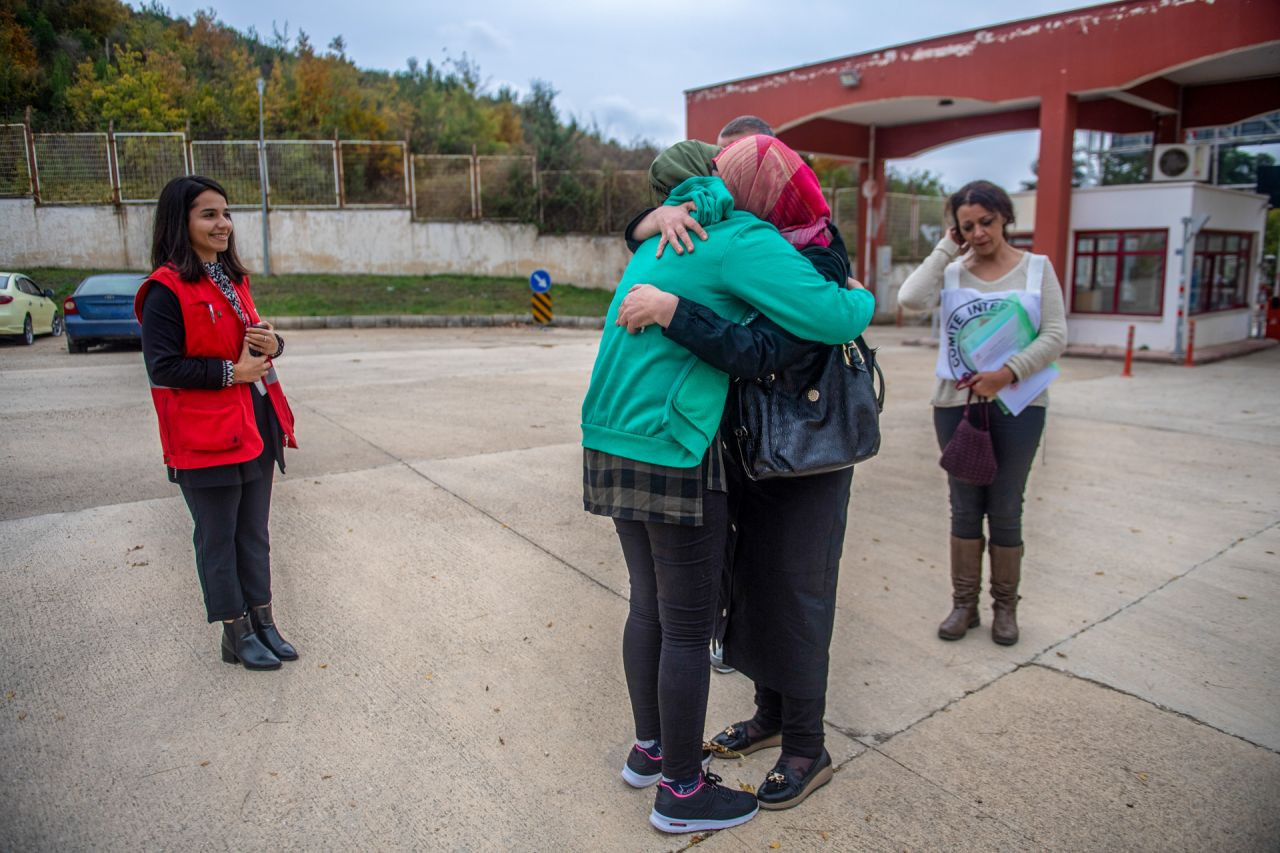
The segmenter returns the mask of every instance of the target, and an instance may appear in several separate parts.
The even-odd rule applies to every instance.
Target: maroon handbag
[[[996,478],[997,464],[989,428],[989,404],[980,397],[978,406],[983,416],[983,426],[979,426],[970,420],[969,411],[973,396],[971,389],[961,420],[944,449],[939,463],[941,467],[958,480],[971,485],[982,486],[990,485]]]

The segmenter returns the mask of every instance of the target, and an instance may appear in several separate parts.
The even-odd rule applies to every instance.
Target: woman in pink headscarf
[[[746,477],[735,441],[724,442],[730,511],[728,593],[720,605],[728,610],[723,659],[755,681],[755,716],[729,725],[711,740],[721,757],[737,758],[767,747],[782,746],[780,757],[757,791],[761,808],[782,809],[796,805],[832,777],[831,759],[824,746],[823,721],[836,589],[853,469],[795,478],[752,481]],[[745,210],[773,225],[830,280],[861,287],[849,277],[848,257],[815,174],[794,151],[772,136],[751,136],[727,146],[713,161],[738,210]],[[698,304],[641,284],[628,293],[617,318],[634,332],[651,323],[703,360],[742,381],[791,370],[808,376],[826,356],[827,345],[799,340],[762,315],[746,326],[727,321]],[[736,396],[731,393],[721,426],[721,436],[732,436],[737,425]],[[642,220],[634,235],[641,240],[659,231],[656,221]]]

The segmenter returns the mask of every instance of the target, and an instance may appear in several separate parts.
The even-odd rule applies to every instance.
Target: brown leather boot
[[[951,575],[953,587],[953,610],[938,628],[938,636],[945,640],[958,640],[964,637],[968,629],[980,626],[980,619],[978,606],[981,583],[982,559],[985,542],[982,538],[974,539],[963,539],[952,536],[950,541],[951,553]]]
[[[992,639],[996,644],[1011,645],[1018,641],[1019,633],[1016,618],[1016,610],[1019,599],[1018,590],[1020,579],[1020,570],[1024,549],[1022,545],[1014,547],[1001,546],[991,543],[990,548],[990,590],[993,600]]]

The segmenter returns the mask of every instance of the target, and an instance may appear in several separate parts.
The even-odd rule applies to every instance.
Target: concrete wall
[[[619,235],[542,235],[533,225],[498,223],[426,223],[413,221],[407,210],[306,210],[276,210],[270,213],[271,264],[274,273],[470,274],[525,277],[537,268],[547,269],[554,282],[613,290],[630,256]],[[36,206],[31,199],[0,199],[0,268],[65,267],[148,270],[154,205],[122,205]],[[241,256],[251,270],[262,269],[261,213],[249,210],[235,210],[236,240]]]

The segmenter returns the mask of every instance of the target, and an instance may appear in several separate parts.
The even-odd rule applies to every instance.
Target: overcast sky
[[[350,3],[317,3],[311,0],[223,0],[215,6],[222,22],[243,31],[252,26],[267,40],[275,28],[295,35],[301,28],[321,50],[338,34],[345,40],[348,55],[360,68],[402,70],[411,56],[424,61],[465,54],[477,63],[491,90],[505,84],[523,93],[533,78],[547,80],[561,93],[556,102],[563,115],[598,125],[606,134],[625,142],[644,137],[662,145],[684,138],[684,89],[937,36],[1089,5],[1058,0],[992,0],[974,5],[936,0],[873,3],[866,0],[710,0],[700,3],[659,0],[627,4],[602,0],[576,0],[572,3],[495,0],[444,3],[415,0],[366,0]],[[1031,177],[1030,164],[1036,157],[1037,132],[1030,131],[958,143],[895,166],[941,172],[951,188],[978,177],[992,179],[1012,190]],[[195,10],[210,7],[209,0],[179,0],[165,4],[173,14],[190,17]],[[981,91],[954,93],[981,99]]]

